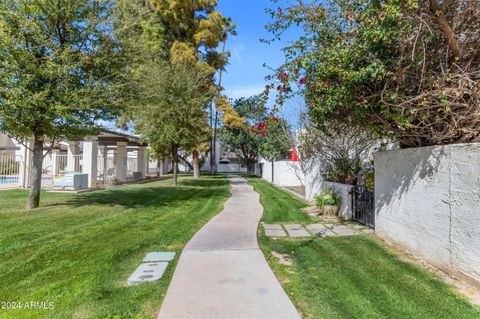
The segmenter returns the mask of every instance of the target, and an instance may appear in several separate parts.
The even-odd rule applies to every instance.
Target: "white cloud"
[[[243,97],[250,97],[250,96],[259,94],[263,92],[265,88],[265,84],[263,83],[258,83],[253,85],[247,86],[238,86],[226,87],[225,94],[228,97],[233,99],[237,99]]]
[[[239,43],[235,45],[230,48],[231,55],[231,59],[236,61],[236,64],[241,65],[243,64],[242,53],[243,52],[245,48],[245,44],[242,42]]]

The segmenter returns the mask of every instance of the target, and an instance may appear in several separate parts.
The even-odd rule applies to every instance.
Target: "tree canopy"
[[[302,27],[305,34],[285,49],[287,61],[275,74],[275,78],[280,84],[275,87],[281,101],[298,89],[305,97],[313,123],[324,130],[326,123],[350,123],[368,129],[377,136],[386,136],[398,141],[402,147],[408,147],[473,141],[477,140],[480,133],[480,91],[479,86],[480,58],[480,37],[477,31],[480,26],[480,2],[472,0],[439,1],[435,0],[331,0],[326,2],[316,0],[307,2],[297,0],[295,4],[270,11],[274,21],[267,26],[274,36],[274,40],[282,36],[284,31],[295,25]]]
[[[233,106],[234,111],[244,119],[243,123],[239,123],[234,125],[228,125],[228,124],[221,128],[219,138],[223,146],[226,150],[235,154],[240,158],[242,162],[247,168],[247,173],[250,174],[251,166],[257,161],[259,153],[259,144],[262,138],[262,136],[255,131],[254,127],[265,115],[265,109],[261,107],[262,103],[261,96],[254,96],[247,98],[241,98],[234,101]]]
[[[97,129],[99,120],[108,120],[120,112],[120,106],[115,103],[113,85],[117,68],[118,45],[112,34],[111,11],[113,2],[109,0],[89,1],[85,0],[61,2],[49,1],[5,0],[0,3],[0,131],[5,132],[22,142],[33,136],[34,140],[33,178],[29,204],[30,209],[39,205],[41,181],[41,173],[45,142],[51,143],[61,138],[82,136]]]
[[[218,52],[218,46],[232,30],[232,22],[215,10],[216,1],[179,1],[169,0],[133,1],[120,0],[119,15],[127,18],[122,20],[124,24],[119,27],[119,36],[128,50],[125,65],[125,82],[130,83],[122,93],[129,107],[123,120],[133,122],[135,130],[156,149],[171,149],[175,158],[179,149],[192,152],[194,160],[194,170],[197,177],[199,171],[198,162],[199,152],[205,150],[211,135],[207,120],[208,107],[215,99],[218,103],[226,100],[217,93],[221,90],[215,83],[215,72],[223,69],[228,55]],[[222,103],[222,110],[229,121],[237,120],[228,103]]]

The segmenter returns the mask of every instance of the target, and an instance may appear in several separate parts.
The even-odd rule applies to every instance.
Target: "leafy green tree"
[[[281,155],[285,154],[293,147],[288,136],[290,134],[290,129],[287,122],[283,119],[274,116],[271,112],[268,118],[256,125],[257,130],[262,138],[259,144],[259,154],[264,158],[272,163],[272,182],[274,182],[274,168],[275,160],[279,159]]]
[[[182,64],[174,65],[164,62],[144,66],[138,70],[138,84],[143,96],[136,104],[131,106],[129,117],[133,120],[135,130],[139,132],[143,138],[148,140],[153,147],[160,150],[170,149],[173,156],[174,184],[177,184],[178,149],[191,150],[198,146],[205,130],[208,134],[207,115],[205,108],[212,96],[212,92],[209,88],[211,74],[195,64],[190,66]],[[203,143],[207,140],[203,138]]]
[[[175,91],[159,90],[164,96],[157,95],[158,101],[152,100],[149,96],[154,88],[148,87],[158,83],[158,77],[151,70],[164,74],[157,65],[185,73],[187,68],[191,69],[192,74],[201,74],[202,81],[191,87],[200,90],[195,97],[209,97],[204,106],[204,114],[198,111],[196,103],[177,105],[180,110],[189,105],[195,107],[190,114],[198,117],[191,117],[189,123],[178,121],[172,117],[169,124],[167,118],[156,124],[170,126],[174,125],[187,125],[187,127],[178,126],[176,131],[184,133],[175,136],[180,140],[175,141],[167,139],[176,146],[171,149],[181,148],[192,153],[193,161],[194,177],[199,177],[199,154],[206,149],[205,143],[212,137],[205,119],[208,104],[212,104],[216,95],[211,92],[219,92],[214,83],[215,71],[223,69],[227,56],[223,45],[222,53],[216,52],[219,44],[231,30],[228,26],[232,25],[230,19],[224,17],[215,9],[217,1],[201,1],[151,0],[146,2],[137,0],[133,1],[120,0],[122,4],[119,11],[120,15],[125,17],[123,25],[119,26],[120,36],[125,46],[129,48],[129,60],[125,64],[126,81],[131,83],[122,92],[132,109],[126,113],[124,121],[147,122],[152,120],[149,113],[138,112],[138,105],[146,105],[154,112],[163,112],[165,106],[162,100],[180,101]],[[153,132],[147,125],[135,125],[136,129],[151,143],[164,144],[164,138],[157,142],[156,130],[163,130],[162,126],[154,126]],[[185,129],[195,129],[190,134],[186,134]],[[185,136],[189,135],[188,144]],[[140,116],[148,117],[142,120]],[[156,106],[158,111],[153,111]]]
[[[263,108],[260,96],[253,96],[248,98],[241,98],[236,100],[233,104],[233,108],[236,113],[244,119],[243,123],[231,126],[227,125],[221,128],[219,136],[222,145],[227,151],[232,152],[238,156],[247,168],[247,175],[251,175],[251,165],[257,162],[259,151],[259,144],[262,138],[262,136],[255,130],[255,124],[262,120],[265,115],[265,108]]]
[[[216,93],[212,98],[210,102],[209,122],[211,139],[210,146],[211,160],[215,159],[215,150],[216,130],[219,117],[218,111],[226,111],[230,116],[234,115],[229,104],[220,96],[221,91],[222,73],[230,55],[226,49],[227,36],[235,34],[235,26],[231,19],[223,16],[216,8],[217,0],[197,1],[189,0],[185,1],[175,0],[150,0],[153,5],[159,13],[166,28],[166,37],[172,47],[170,59],[173,63],[178,63],[178,59],[185,60],[197,59],[202,66],[212,69],[212,87],[215,87]],[[213,76],[218,71],[218,84],[215,84]],[[215,173],[215,163],[211,162],[212,173]],[[213,104],[217,104],[214,112]],[[195,159],[198,154],[192,154]],[[217,50],[220,44],[220,52]]]
[[[42,167],[46,143],[53,145],[58,139],[81,136],[96,131],[98,120],[108,120],[119,111],[119,106],[114,103],[112,85],[115,74],[117,56],[120,54],[115,39],[112,35],[110,15],[114,1],[106,0],[90,1],[2,0],[0,4],[0,131],[6,132],[22,142],[33,136],[33,162],[31,187],[28,203],[29,208],[39,207]]]
[[[275,20],[267,26],[277,40],[292,25],[300,26],[304,31],[301,37],[285,48],[287,62],[279,68],[275,78],[281,83],[275,87],[281,100],[298,90],[304,95],[309,108],[309,115],[316,126],[325,130],[327,123],[346,123],[365,128],[377,136],[385,136],[396,139],[402,147],[412,147],[474,141],[479,139],[480,131],[480,94],[476,85],[480,68],[480,36],[477,31],[480,27],[480,2],[475,0],[453,0],[449,1],[431,0],[316,0],[312,1],[297,1],[290,5],[270,11]]]

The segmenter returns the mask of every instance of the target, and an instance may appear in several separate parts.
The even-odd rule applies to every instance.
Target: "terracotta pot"
[[[322,210],[322,215],[326,217],[334,217],[338,216],[339,210],[339,206],[335,205],[325,205]]]

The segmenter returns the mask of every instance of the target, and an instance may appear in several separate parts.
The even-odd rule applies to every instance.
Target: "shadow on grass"
[[[223,177],[207,177],[209,178],[191,179],[179,180],[179,186],[196,187],[214,187],[225,186],[229,184],[229,180]]]
[[[77,207],[92,205],[99,205],[114,206],[119,205],[128,208],[138,208],[147,207],[154,208],[179,205],[183,202],[188,201],[193,199],[197,200],[208,199],[220,192],[229,190],[224,186],[228,185],[228,181],[223,179],[210,179],[202,179],[194,180],[192,179],[180,180],[178,187],[161,185],[155,186],[149,186],[143,185],[139,187],[123,187],[87,193],[79,194],[62,203],[55,203],[47,206],[59,206],[63,205]]]
[[[398,255],[390,251],[376,240],[363,236],[318,239],[300,242],[275,242],[267,240],[267,244],[273,250],[290,255],[294,259],[297,275],[302,278],[301,291],[303,301],[312,306],[308,312],[328,311],[332,317],[349,318],[372,318],[383,317],[386,313],[392,318],[478,318],[478,310],[456,294],[452,289],[432,274],[417,266],[401,260]]]

